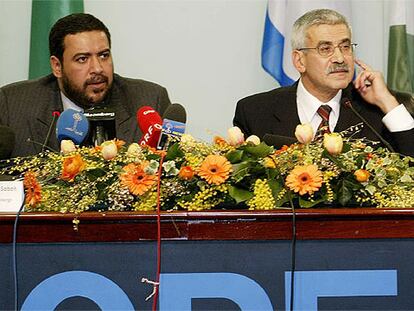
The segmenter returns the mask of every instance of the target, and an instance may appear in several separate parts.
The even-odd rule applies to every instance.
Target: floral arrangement
[[[277,149],[262,142],[255,135],[245,139],[237,127],[229,129],[227,139],[215,137],[213,143],[201,142],[186,134],[164,151],[160,151],[134,143],[128,146],[120,140],[105,141],[101,146],[91,148],[75,146],[71,141],[62,141],[60,152],[47,152],[31,157],[6,160],[0,173],[17,175],[23,177],[26,194],[25,211],[53,211],[78,213],[90,210],[109,211],[154,211],[159,205],[162,210],[205,210],[215,208],[243,208],[253,210],[268,210],[285,206],[310,207],[329,206],[414,207],[413,189],[414,185],[414,159],[390,152],[382,148],[374,149],[368,141],[354,138],[347,132],[320,135],[313,139],[312,128],[307,124],[296,127],[297,143]]]

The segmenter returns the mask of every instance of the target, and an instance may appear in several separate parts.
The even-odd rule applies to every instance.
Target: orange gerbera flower
[[[210,184],[214,184],[218,185],[223,183],[228,178],[230,173],[232,169],[231,163],[224,156],[218,155],[208,155],[205,159],[198,170],[198,175],[204,179]]]
[[[150,189],[153,184],[157,181],[157,175],[149,175],[145,172],[145,168],[148,164],[148,162],[144,162],[139,165],[131,163],[122,168],[124,172],[120,176],[121,184],[127,187],[132,194],[137,195],[142,195]]]
[[[317,166],[312,164],[313,165],[296,166],[286,178],[286,184],[289,188],[295,192],[299,192],[300,195],[307,194],[305,193],[311,194],[316,191],[320,188],[322,184],[322,180],[323,180],[321,171],[319,171]]]
[[[36,174],[34,172],[28,171],[26,174],[25,172],[23,184],[25,189],[25,202],[27,205],[34,206],[41,202],[41,187],[36,178]]]
[[[191,166],[185,166],[181,167],[179,172],[178,175],[181,178],[185,180],[190,180],[194,177],[195,173]]]
[[[84,169],[86,165],[81,156],[81,155],[78,154],[64,158],[62,168],[62,172],[61,177],[63,180],[67,180],[71,182],[72,182],[77,175]]]

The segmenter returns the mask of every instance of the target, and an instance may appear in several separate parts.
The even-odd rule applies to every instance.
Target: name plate
[[[0,212],[13,212],[17,213],[22,205],[24,201],[24,192],[23,181],[0,181]]]

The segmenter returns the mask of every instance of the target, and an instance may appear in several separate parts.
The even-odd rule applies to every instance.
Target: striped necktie
[[[322,105],[318,108],[317,112],[321,117],[322,119],[320,124],[319,124],[316,136],[320,136],[326,133],[330,133],[329,124],[329,116],[332,109],[329,105]]]

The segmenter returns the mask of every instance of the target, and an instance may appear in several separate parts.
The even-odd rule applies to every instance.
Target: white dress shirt
[[[332,108],[329,119],[329,130],[332,132],[338,122],[340,110],[340,101],[342,94],[342,90],[339,90],[335,97],[325,103],[319,100],[307,91],[300,78],[297,89],[297,107],[299,119],[302,124],[307,123],[311,124],[315,134],[322,119],[317,112],[320,105],[328,105]],[[382,120],[384,124],[390,132],[395,132],[409,130],[414,128],[414,119],[403,104],[401,104],[389,112],[384,116]]]
[[[298,114],[301,124],[308,123],[312,126],[315,135],[322,120],[321,116],[317,112],[318,108],[322,105],[329,105],[332,109],[330,113],[329,120],[329,128],[332,133],[338,121],[340,110],[340,101],[342,93],[342,90],[339,90],[335,97],[326,103],[322,102],[306,90],[300,78],[298,85],[297,90],[297,106]]]
[[[81,112],[85,111],[84,110],[71,101],[68,97],[65,96],[63,92],[60,92],[61,96],[62,104],[63,104],[63,108],[64,110],[71,109]]]

